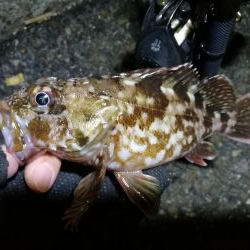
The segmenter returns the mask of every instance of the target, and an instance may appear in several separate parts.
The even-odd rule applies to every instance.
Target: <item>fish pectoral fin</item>
[[[106,172],[106,161],[104,161],[102,157],[99,156],[99,163],[95,170],[86,176],[79,182],[74,191],[74,196],[73,201],[71,207],[66,210],[65,215],[62,220],[66,220],[66,228],[71,228],[71,231],[77,230],[78,225],[81,219],[84,214],[91,206],[96,199],[99,191],[104,180]]]
[[[148,216],[152,215],[152,214],[156,213],[159,206],[160,200],[160,186],[159,182],[155,177],[148,175],[142,173],[142,171],[135,171],[133,172],[115,172],[115,176],[130,200],[133,203],[140,208],[140,210]]]
[[[216,156],[216,151],[214,145],[211,143],[206,141],[202,141],[201,143],[197,145],[194,149],[187,154],[186,153],[185,157],[189,162],[194,163],[200,166],[207,166],[207,163],[203,160],[213,160]]]

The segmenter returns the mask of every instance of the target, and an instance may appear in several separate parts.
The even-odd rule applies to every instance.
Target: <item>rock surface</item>
[[[49,19],[51,17],[61,14],[67,10],[70,9],[78,4],[89,1],[77,0],[72,1],[62,0],[46,0],[42,1],[36,0],[30,1],[24,0],[20,0],[10,1],[0,0],[0,41],[7,39],[14,34],[28,27],[28,26],[37,22]]]

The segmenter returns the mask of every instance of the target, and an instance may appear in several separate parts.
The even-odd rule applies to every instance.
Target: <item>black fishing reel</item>
[[[192,60],[192,55],[194,40],[194,35],[193,24],[190,18],[190,4],[186,1],[181,0],[175,1],[162,1],[158,0],[156,1],[152,1],[145,16],[142,27],[141,37],[140,38],[137,45],[136,51],[137,67],[156,67],[165,66],[169,67],[183,63]]]
[[[212,1],[176,0],[153,0],[150,5],[144,19],[142,26],[141,34],[136,47],[136,62],[138,68],[145,67],[172,67],[187,62],[191,63],[197,67],[202,78],[217,74],[229,40],[234,24],[236,16],[241,0],[228,0],[230,3],[230,7],[223,0],[213,3]],[[222,9],[225,4],[226,10]]]

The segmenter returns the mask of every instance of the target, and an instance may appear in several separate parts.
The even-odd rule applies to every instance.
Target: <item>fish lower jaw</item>
[[[18,151],[15,149],[14,140],[14,139],[9,128],[5,127],[4,126],[1,130],[2,134],[4,138],[4,142],[6,146],[8,153],[9,153],[16,159],[19,164],[20,165],[24,165],[27,161],[29,159],[33,156],[37,154],[42,150],[37,148],[28,140],[25,140],[23,147],[22,145],[22,150]]]
[[[12,148],[7,148],[8,152],[16,159],[20,166],[21,166],[27,163],[27,161],[34,157],[45,153],[46,151],[47,150],[42,150],[30,145],[26,145],[22,151],[18,151],[16,152],[11,149]]]

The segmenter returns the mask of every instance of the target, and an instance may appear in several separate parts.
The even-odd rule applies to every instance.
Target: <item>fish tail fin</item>
[[[250,144],[250,93],[244,95],[237,100],[236,101],[232,111],[228,113],[229,117],[228,121],[227,122],[227,126],[223,133],[224,134],[231,139],[244,143]]]
[[[215,111],[220,116],[215,120],[218,125],[214,124],[215,131],[216,130],[233,140],[238,141],[244,143],[250,144],[250,93],[244,95],[236,100],[232,83],[226,76],[222,75],[218,75],[204,80],[198,85],[198,91],[196,94],[197,104],[203,105],[205,103],[206,111],[213,116]],[[218,122],[218,118],[220,121]]]

